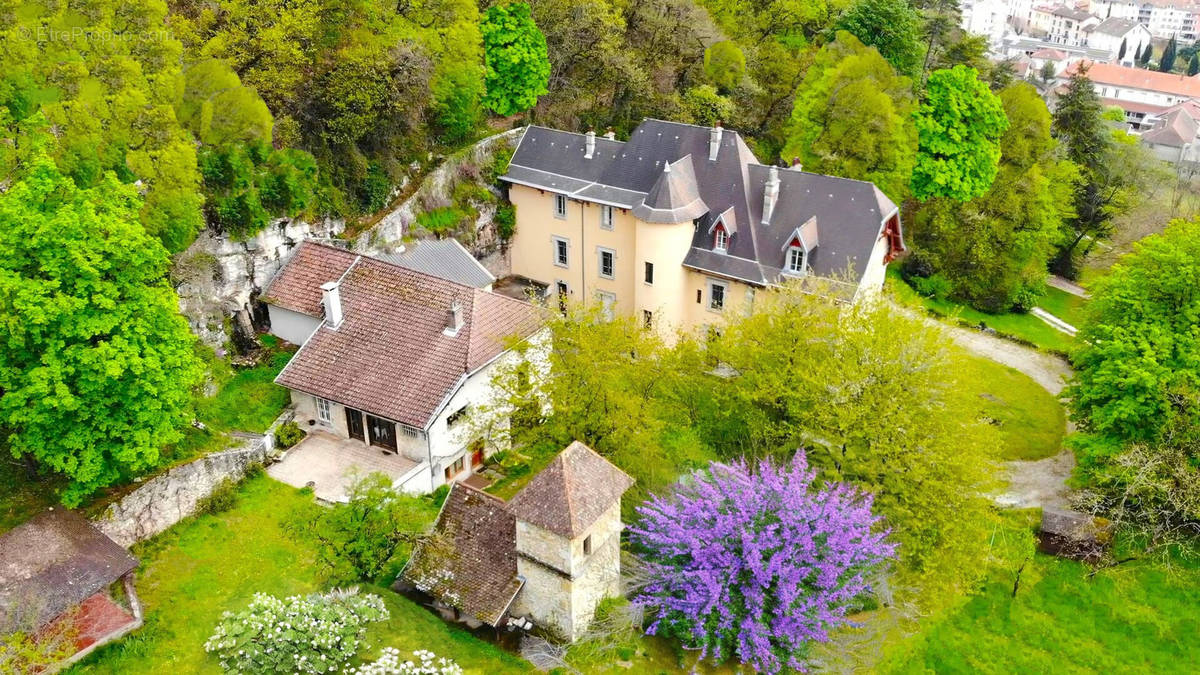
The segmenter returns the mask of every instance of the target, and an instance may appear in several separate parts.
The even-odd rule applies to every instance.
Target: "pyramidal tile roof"
[[[569,539],[574,539],[589,527],[614,504],[618,503],[623,493],[633,485],[635,480],[580,441],[574,441],[556,457],[508,502],[509,510],[516,518]]]

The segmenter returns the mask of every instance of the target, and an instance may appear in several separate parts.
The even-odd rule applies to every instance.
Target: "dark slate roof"
[[[138,560],[81,516],[68,510],[56,508],[42,513],[29,521],[0,536],[0,635],[26,628],[30,622],[38,628],[113,583],[137,567]]]
[[[783,242],[800,226],[815,215],[821,243],[810,257],[810,266],[818,276],[844,276],[850,270],[856,284],[882,229],[882,221],[897,209],[872,183],[780,169],[781,190],[769,224],[761,223],[764,188],[768,167],[761,165],[736,130],[721,129],[717,160],[709,160],[709,144],[713,128],[649,119],[638,126],[625,143],[597,137],[594,157],[585,158],[586,136],[531,125],[525,132],[503,180],[568,195],[573,198],[631,208],[641,220],[656,222],[696,220],[696,233],[684,264],[697,270],[765,285],[778,282],[784,261]],[[727,254],[714,253],[710,228],[719,216],[731,225]],[[697,200],[690,199],[693,184]],[[664,173],[664,163],[672,169]]]
[[[454,237],[440,240],[419,240],[409,245],[400,253],[379,256],[379,258],[422,273],[476,288],[485,288],[495,282],[496,278],[481,264]]]
[[[509,501],[508,509],[519,520],[524,521],[572,540],[589,527],[614,504],[619,502],[622,495],[634,482],[632,478],[581,442],[575,440]]]
[[[511,336],[527,337],[540,327],[539,310],[529,303],[407,269],[382,260],[359,255],[341,278],[340,292],[344,320],[336,329],[323,322],[274,380],[282,386],[325,398],[411,427],[424,428],[463,378],[505,351]],[[299,294],[290,284],[326,282],[321,276],[290,269],[296,266],[320,263],[324,256],[299,250],[280,273],[287,281],[271,284],[279,295]],[[454,336],[445,334],[448,312],[455,301],[460,305],[464,324]],[[300,249],[330,247],[305,241]]]
[[[523,583],[517,577],[517,558],[515,544],[515,519],[502,500],[458,482],[453,484],[434,526],[434,534],[415,550],[402,576],[420,590],[490,625],[496,626],[503,618]]]

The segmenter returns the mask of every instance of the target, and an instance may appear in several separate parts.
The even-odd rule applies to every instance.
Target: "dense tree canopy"
[[[729,40],[725,40],[716,43],[706,49],[704,55],[704,67],[706,76],[712,84],[721,90],[728,91],[732,90],[740,84],[745,73],[746,63],[745,55],[735,43]]]
[[[1048,263],[1062,234],[1063,223],[1070,215],[1077,170],[1073,164],[1058,159],[1055,140],[1050,136],[1050,113],[1034,87],[1019,81],[998,93],[1010,125],[1001,140],[1001,157],[997,177],[986,194],[964,203],[942,198],[927,201],[916,213],[910,233],[917,252],[906,261],[906,272],[925,276],[936,274],[947,280],[951,295],[985,311],[998,312],[1031,307],[1041,291]]]
[[[900,73],[910,78],[918,77],[921,73],[926,47],[922,41],[922,16],[905,0],[857,0],[833,25],[834,30],[850,32],[865,44],[876,48],[883,57]]]
[[[28,455],[71,480],[62,500],[70,506],[97,489],[156,466],[161,448],[179,440],[201,369],[186,322],[179,316],[176,297],[166,279],[167,251],[137,223],[141,202],[132,186],[122,185],[111,172],[84,190],[60,172],[46,150],[51,141],[40,135],[22,140],[37,146],[24,161],[21,178],[0,197],[0,316],[3,344],[0,354],[0,418],[15,456]]]
[[[548,92],[547,86],[550,70],[545,37],[534,22],[527,4],[519,1],[502,5],[494,5],[487,10],[480,27],[483,39],[486,68],[486,94],[484,102],[493,112],[505,116],[524,111],[534,106],[539,96]]]
[[[917,158],[911,181],[912,194],[919,200],[942,197],[965,201],[983,194],[991,185],[996,176],[1000,154],[999,140],[1008,126],[1001,102],[978,77],[974,69],[956,65],[953,69],[935,71],[930,75],[916,119],[919,140]]]
[[[916,150],[916,130],[911,118],[916,106],[908,79],[898,75],[876,50],[865,46],[852,35],[842,32],[838,39],[819,51],[796,95],[787,142],[782,153],[785,162],[798,157],[809,171],[873,182],[898,204],[906,196]]]

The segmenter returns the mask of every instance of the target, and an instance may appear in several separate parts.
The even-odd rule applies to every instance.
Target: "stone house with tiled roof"
[[[498,628],[524,624],[526,620],[567,640],[576,640],[586,629],[600,600],[620,594],[620,500],[634,480],[578,440],[562,451],[508,502],[463,484],[455,484],[446,498],[430,538],[416,549],[397,584],[410,584],[433,597],[438,605],[470,625],[488,625]]]
[[[693,328],[715,323],[725,311],[749,309],[757,290],[808,276],[839,280],[845,295],[857,298],[876,294],[883,285],[886,264],[904,250],[898,207],[871,183],[763,165],[736,131],[647,119],[638,126],[627,141],[532,126],[525,130],[504,177],[517,217],[516,234],[510,246],[512,272],[544,285],[548,296],[603,304],[607,311],[633,315],[669,328]]]
[[[261,300],[268,305],[272,333],[301,346],[275,381],[290,390],[297,417],[308,428],[322,429],[340,437],[356,440],[395,456],[404,467],[395,484],[407,492],[426,493],[442,484],[467,477],[483,462],[485,449],[471,437],[467,416],[472,407],[491,401],[491,377],[496,366],[514,357],[511,340],[535,340],[541,325],[539,310],[529,303],[377,259],[311,241],[301,243],[265,290]]]

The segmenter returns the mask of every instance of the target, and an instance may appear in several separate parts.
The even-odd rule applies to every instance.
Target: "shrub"
[[[464,670],[453,661],[443,657],[438,657],[430,651],[420,650],[413,652],[414,660],[401,661],[400,653],[397,649],[389,647],[383,650],[383,654],[376,661],[368,663],[348,672],[351,675],[461,675]]]
[[[502,203],[498,207],[494,217],[494,221],[497,235],[503,241],[510,241],[515,234],[516,225],[515,216],[515,206],[510,203]]]
[[[445,206],[422,212],[417,215],[417,223],[424,229],[433,233],[442,233],[450,231],[457,227],[466,217],[467,213],[454,206]]]
[[[218,514],[229,510],[236,505],[237,499],[238,483],[227,477],[221,481],[208,496],[197,501],[195,514]]]
[[[939,274],[935,274],[928,277],[913,277],[911,281],[914,288],[918,293],[924,296],[939,299],[943,299],[952,291],[952,284],[947,278]]]
[[[743,461],[729,465],[714,463],[677,485],[670,496],[657,496],[637,508],[642,520],[630,528],[633,543],[645,552],[647,583],[632,599],[655,614],[646,633],[674,636],[717,664],[734,655],[760,672],[777,672],[784,668],[802,670],[808,644],[825,639],[831,630],[848,623],[845,613],[871,590],[871,581],[897,550],[879,527],[882,519],[872,513],[872,497],[847,484],[832,484],[820,489],[812,486],[816,475],[800,451],[789,464],[776,465],[766,459],[755,468]]]
[[[205,643],[204,649],[218,658],[222,669],[232,673],[264,673],[271,672],[324,673],[333,672],[353,658],[359,649],[368,623],[387,619],[389,614],[381,598],[375,595],[360,595],[355,588],[304,597],[298,596],[281,599],[261,593],[256,594],[245,611],[224,613],[213,634]]]
[[[304,438],[305,432],[293,421],[289,421],[282,424],[276,429],[275,438],[277,447],[285,449],[293,447]]]

